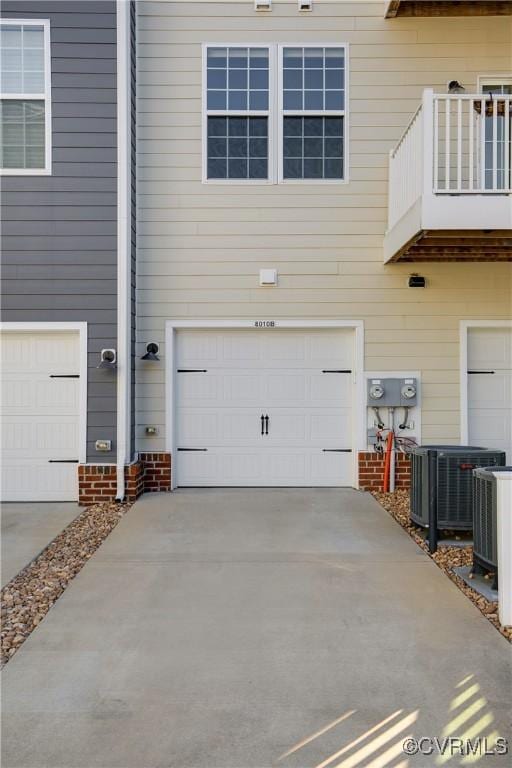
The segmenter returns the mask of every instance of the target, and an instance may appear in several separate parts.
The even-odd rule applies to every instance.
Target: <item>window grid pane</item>
[[[44,93],[45,87],[44,58],[44,27],[37,25],[11,25],[3,24],[1,28],[1,70],[0,91],[4,94],[15,94]]]
[[[283,52],[283,107],[285,111],[344,111],[344,48],[298,48],[284,47]]]
[[[242,111],[252,110],[257,111],[267,111],[269,106],[269,52],[267,48],[241,48],[233,47],[225,48],[209,47],[207,53],[207,109],[219,111],[227,110]]]
[[[251,117],[209,116],[208,121],[208,179],[266,179],[268,175],[268,119],[264,117]]]
[[[288,179],[343,179],[343,117],[306,117],[284,117],[283,144],[283,178]]]
[[[37,101],[1,100],[0,105],[0,167],[7,169],[37,169],[45,167],[45,106],[44,101]]]

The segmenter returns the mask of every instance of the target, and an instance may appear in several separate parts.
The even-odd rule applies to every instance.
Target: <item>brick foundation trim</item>
[[[145,452],[139,454],[139,459],[144,469],[144,492],[166,492],[171,490],[171,453],[166,453]]]
[[[359,486],[361,490],[382,490],[384,475],[384,456],[379,453],[371,451],[358,452],[358,472]],[[411,481],[411,462],[408,455],[400,453],[395,453],[395,487],[409,489]]]
[[[167,453],[145,453],[140,454],[135,462],[125,467],[125,497],[127,501],[134,501],[146,492],[166,492],[171,490],[171,455]],[[116,498],[117,484],[117,469],[115,465],[83,464],[78,466],[79,504],[85,506],[100,502],[112,501]]]

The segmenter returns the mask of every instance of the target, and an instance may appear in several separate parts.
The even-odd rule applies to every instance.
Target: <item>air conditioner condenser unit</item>
[[[497,481],[494,473],[505,471],[512,472],[512,466],[478,468],[473,471],[473,503],[472,507],[473,517],[473,573],[481,573],[494,572],[494,579],[493,588],[497,589],[498,583],[497,534]]]

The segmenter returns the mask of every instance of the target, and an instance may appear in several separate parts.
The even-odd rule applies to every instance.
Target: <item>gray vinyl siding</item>
[[[52,87],[52,176],[2,177],[2,320],[10,321],[88,321],[88,406],[87,455],[90,462],[116,461],[116,372],[97,369],[100,350],[105,347],[117,347],[117,192],[116,75],[116,4],[108,0],[97,2],[48,2],[3,0],[2,16],[6,18],[41,18],[50,20]],[[96,453],[94,443],[99,438],[112,440],[112,453]]]

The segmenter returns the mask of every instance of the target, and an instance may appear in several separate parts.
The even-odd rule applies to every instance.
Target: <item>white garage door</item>
[[[507,451],[507,463],[512,465],[512,328],[476,328],[469,329],[468,344],[468,431],[469,443]]]
[[[179,331],[177,335],[177,355],[176,456],[177,484],[181,486],[342,486],[353,484],[352,452],[352,398],[354,333],[351,329],[311,331],[255,330],[233,331]]]
[[[79,444],[79,333],[35,332],[20,332],[8,331],[1,334],[1,381],[2,385],[1,408],[2,499],[6,501],[25,501],[76,500],[78,495],[77,472]]]

